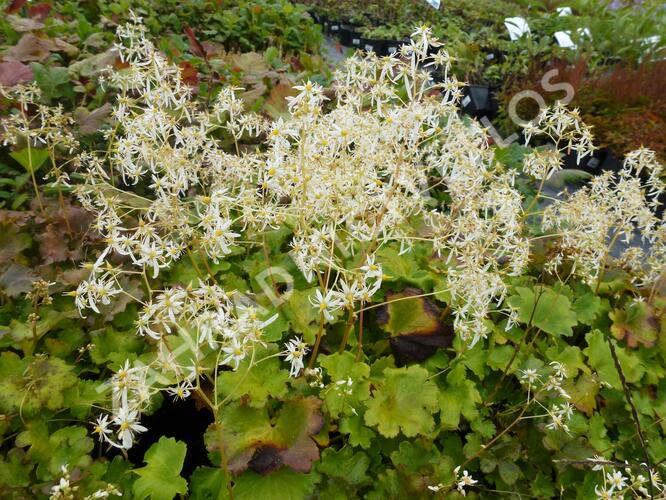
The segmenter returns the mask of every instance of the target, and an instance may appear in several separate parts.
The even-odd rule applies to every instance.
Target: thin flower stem
[[[316,360],[323,335],[324,327],[324,317],[323,312],[320,315],[320,321],[319,328],[314,346],[308,364],[308,369],[312,369]]]
[[[348,318],[346,323],[343,335],[338,351],[339,353],[343,352],[347,344],[349,338],[350,332],[355,322],[356,316],[352,310],[349,310],[348,314]]]
[[[364,311],[365,310],[361,309],[359,319],[359,332],[357,344],[357,351],[355,359],[356,362],[360,361],[363,351],[363,329]]]

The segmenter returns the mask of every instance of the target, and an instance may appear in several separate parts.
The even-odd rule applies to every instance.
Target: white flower
[[[115,445],[108,436],[112,431],[109,427],[110,423],[108,421],[108,415],[103,415],[98,417],[96,421],[92,424],[94,428],[93,433],[98,434],[98,438],[101,442],[105,441]]]
[[[189,382],[183,382],[172,388],[167,389],[167,392],[176,400],[182,400],[186,399],[190,396],[191,392],[192,386]]]
[[[370,255],[367,259],[365,265],[359,269],[365,274],[365,279],[382,278],[382,269],[380,264],[375,264],[375,255]]]
[[[530,368],[531,369],[520,370],[522,374],[521,377],[522,381],[527,383],[531,388],[536,381],[540,378],[536,369]]]
[[[459,471],[461,467],[457,467],[454,471],[457,479],[457,488],[460,493],[464,496],[466,496],[466,493],[463,487],[475,485],[478,481],[473,479],[471,475],[469,475],[468,471],[464,469],[462,476],[458,476]]]
[[[131,448],[134,438],[134,433],[146,432],[147,428],[137,423],[138,413],[136,410],[131,410],[126,407],[121,407],[113,421],[117,425],[118,429],[117,434],[118,438],[122,444],[122,448],[127,449]]]
[[[223,348],[222,351],[228,355],[222,360],[220,364],[228,364],[233,363],[233,369],[237,371],[240,361],[244,359],[246,355],[246,347],[245,343],[240,341],[235,336],[231,340],[231,345]]]
[[[337,310],[341,307],[341,303],[333,290],[329,290],[324,296],[319,288],[315,292],[315,298],[309,297],[310,303],[319,310],[320,314],[323,314],[325,319],[328,321],[333,321],[334,317],[331,313]]]
[[[285,360],[291,362],[290,372],[290,376],[294,377],[298,375],[300,371],[304,368],[304,364],[303,359],[309,350],[308,346],[299,338],[291,340],[285,344],[286,353]]]
[[[606,476],[607,482],[611,485],[611,489],[622,490],[626,485],[626,479],[621,472],[616,470],[611,473],[607,473]]]
[[[339,281],[339,290],[336,292],[339,299],[343,306],[347,308],[352,309],[356,300],[360,297],[360,290],[357,282],[353,281],[351,285],[345,280]]]
[[[612,489],[606,489],[605,487],[601,487],[599,485],[595,486],[595,493],[598,500],[614,500],[613,491]]]

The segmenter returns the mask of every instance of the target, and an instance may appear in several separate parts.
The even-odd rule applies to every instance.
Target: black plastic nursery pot
[[[343,24],[341,21],[335,20],[328,20],[328,23],[326,31],[329,35],[336,36],[338,36],[342,25]]]
[[[349,46],[357,49],[361,49],[363,47],[362,42],[363,37],[358,32],[354,32],[351,36],[351,42]]]
[[[383,55],[384,45],[383,40],[373,39],[362,37],[360,39],[360,44],[359,48],[366,52],[373,52],[378,55]]]
[[[485,55],[485,60],[490,64],[494,64],[502,62],[505,59],[506,55],[503,51],[496,49],[490,49],[482,51]]]
[[[326,33],[328,32],[328,28],[330,21],[328,17],[324,15],[320,15],[319,18],[319,23],[322,27],[323,32]]]
[[[362,37],[360,39],[360,46],[359,48],[367,52],[373,51],[379,56],[388,56],[399,52],[401,47],[406,42],[403,40],[379,39],[373,39]]]
[[[390,55],[398,53],[403,44],[405,44],[405,40],[383,40],[384,44],[384,51],[383,55]]]
[[[319,14],[315,11],[308,11],[308,13],[316,24],[321,24],[321,19]]]
[[[358,47],[360,43],[361,34],[356,30],[357,26],[349,24],[342,24],[339,31],[338,36],[340,42],[343,46],[348,47]],[[358,40],[356,44],[354,44],[354,40]]]
[[[581,159],[580,162],[577,162],[577,154],[573,152],[565,155],[562,164],[564,169],[570,169],[581,170],[594,175],[598,175],[605,171],[619,172],[622,167],[622,161],[609,149],[605,148],[596,151],[591,155]]]
[[[461,101],[461,108],[462,112],[476,118],[486,117],[491,118],[497,113],[498,105],[490,87],[486,85],[468,85],[463,90],[463,97]]]

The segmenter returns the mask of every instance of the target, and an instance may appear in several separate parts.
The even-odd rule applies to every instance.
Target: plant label
[[[554,35],[557,42],[559,46],[563,48],[576,49],[577,45],[572,41],[569,31],[557,31]]]
[[[367,52],[371,52],[374,51],[374,46],[370,44],[365,44],[365,46],[364,47]]]
[[[661,38],[659,35],[655,35],[643,39],[643,43],[647,45],[653,46],[658,44],[661,40]]]
[[[463,107],[467,107],[470,103],[471,102],[471,98],[468,94],[467,97],[466,95],[462,101],[462,103]]]
[[[358,38],[353,38],[352,41],[352,45],[355,46],[360,46],[360,39]]]
[[[555,10],[558,12],[559,16],[567,16],[572,15],[572,11],[571,7],[559,7]]]
[[[513,41],[520,39],[524,35],[530,33],[530,29],[528,23],[524,18],[520,17],[513,17],[505,19],[504,23],[509,33],[510,39]]]
[[[440,0],[426,0],[427,3],[432,7],[437,10],[439,9],[441,2]]]

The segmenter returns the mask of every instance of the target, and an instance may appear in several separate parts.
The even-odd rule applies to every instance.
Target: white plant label
[[[659,35],[655,35],[646,38],[642,41],[645,41],[643,42],[649,45],[656,45],[661,41],[661,37]]]
[[[358,38],[353,38],[352,41],[352,45],[356,46],[360,45],[360,39]]]
[[[427,3],[432,7],[437,10],[440,8],[441,2],[440,0],[426,0]]]
[[[468,95],[467,97],[466,95],[462,101],[463,108],[464,107],[466,107],[471,101],[471,97]]]
[[[572,15],[572,11],[571,7],[559,7],[555,10],[558,12],[559,16],[567,16]]]
[[[374,51],[374,47],[372,45],[368,44],[365,45],[365,50],[368,52],[372,52]]]
[[[528,23],[524,18],[520,17],[513,17],[505,19],[504,23],[509,33],[510,39],[513,41],[520,39],[524,35],[530,33],[530,29]]]
[[[577,49],[577,45],[571,38],[571,31],[559,31],[554,34],[557,42],[560,47],[574,50]],[[585,37],[591,39],[591,31],[587,28],[582,29],[578,29],[577,33],[580,38]]]
[[[577,45],[573,41],[570,36],[570,32],[566,31],[557,31],[554,35],[559,46],[563,48],[576,49]]]

